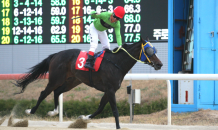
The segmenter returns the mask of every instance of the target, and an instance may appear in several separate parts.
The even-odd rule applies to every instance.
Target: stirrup
[[[91,64],[89,60],[87,63],[86,61],[86,65],[85,63],[84,67],[89,69],[94,70],[94,68]]]
[[[83,67],[93,70],[95,70],[93,67],[89,66],[84,65],[86,66]]]
[[[86,68],[90,68],[88,69],[94,70],[94,66],[93,68],[94,64],[93,61],[94,63],[94,56],[90,55],[88,55],[88,60],[87,58],[86,62],[84,66]]]

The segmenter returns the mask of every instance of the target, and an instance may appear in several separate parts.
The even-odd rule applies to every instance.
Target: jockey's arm
[[[91,16],[94,18],[101,18],[101,13],[100,12],[92,11],[91,12]]]
[[[122,40],[120,32],[120,27],[115,27],[117,28],[114,28],[117,42],[118,46],[122,46]]]

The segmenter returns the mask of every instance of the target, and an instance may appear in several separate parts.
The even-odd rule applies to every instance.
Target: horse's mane
[[[132,48],[132,46],[133,46],[138,43],[140,43],[138,42],[136,43],[130,44],[126,44],[126,43],[122,45],[122,48],[127,49]],[[119,48],[117,47],[112,50],[115,51]],[[124,50],[121,49],[117,52],[120,52]]]

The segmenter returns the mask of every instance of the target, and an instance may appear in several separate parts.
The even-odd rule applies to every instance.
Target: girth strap
[[[89,69],[89,80],[91,88],[93,86],[94,86],[92,79],[92,69]]]
[[[116,64],[112,61],[108,59],[104,58],[105,59],[113,64],[114,64],[114,66],[118,68],[121,72],[123,75],[124,73],[124,72],[121,67]]]

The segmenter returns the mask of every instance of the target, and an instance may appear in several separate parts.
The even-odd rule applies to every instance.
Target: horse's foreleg
[[[105,93],[102,98],[99,105],[98,110],[93,114],[88,117],[89,118],[93,118],[100,113],[101,113],[105,106],[108,102],[108,98],[106,93]]]
[[[115,91],[111,89],[107,91],[108,98],[112,111],[115,118],[116,124],[116,128],[119,129],[120,129],[119,120],[119,115],[116,103],[115,92]]]

